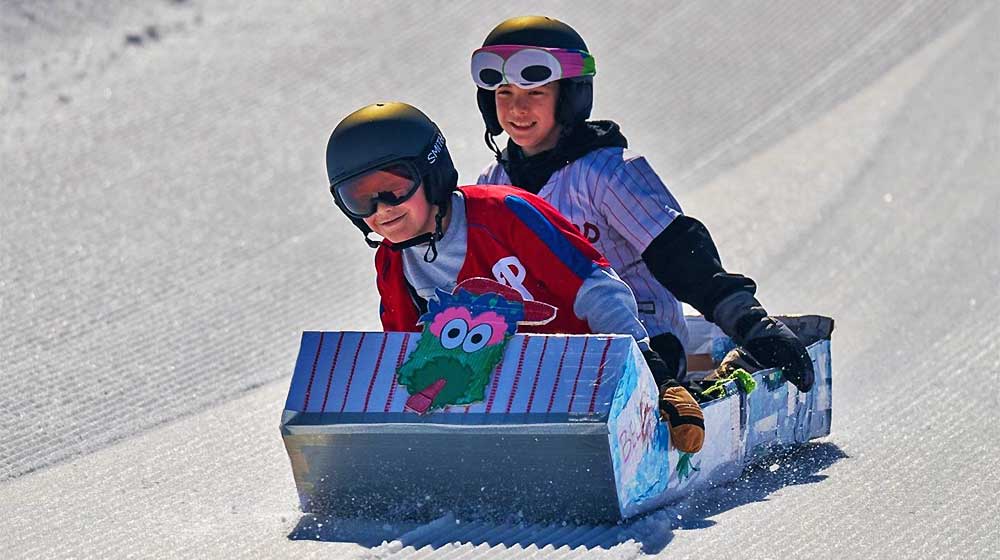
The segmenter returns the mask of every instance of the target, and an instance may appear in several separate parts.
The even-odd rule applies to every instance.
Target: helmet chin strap
[[[498,162],[501,161],[502,153],[499,147],[496,142],[495,137],[489,130],[486,130],[484,138],[486,143],[488,147],[494,154]]]
[[[443,238],[443,221],[448,209],[448,202],[446,201],[438,206],[438,210],[435,215],[435,230],[432,232],[428,232],[402,242],[385,246],[391,250],[398,251],[426,243],[430,244],[424,255],[424,260],[429,263],[434,262],[439,254],[435,244]],[[368,233],[365,233],[365,242],[372,248],[377,248],[385,242],[374,240],[368,237]]]
[[[446,210],[439,209],[435,216],[435,231],[431,234],[426,234],[431,236],[429,240],[429,246],[423,257],[425,262],[430,263],[434,262],[438,256],[438,252],[436,246],[436,242],[440,240],[443,236],[443,231],[442,222]]]

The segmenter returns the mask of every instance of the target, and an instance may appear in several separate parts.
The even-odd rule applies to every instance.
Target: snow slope
[[[396,557],[638,557],[991,557],[1000,552],[1000,440],[998,418],[1000,275],[1000,47],[995,34],[1000,12],[991,2],[879,2],[804,7],[797,2],[628,5],[611,12],[602,3],[511,3],[500,10],[479,4],[156,2],[3,2],[0,15],[0,418],[0,556],[13,557],[223,556]],[[493,24],[510,15],[541,12],[563,19],[582,31],[598,61],[596,117],[617,119],[634,147],[646,154],[689,212],[709,224],[728,267],[756,278],[761,300],[775,312],[812,312],[834,316],[835,417],[832,437],[747,473],[740,481],[619,528],[472,523],[447,517],[425,526],[302,519],[276,424],[302,329],[377,329],[369,252],[352,226],[336,214],[324,186],[323,151],[329,130],[349,111],[375,100],[400,99],[423,107],[444,130],[463,179],[471,182],[488,157],[467,71],[467,56]]]

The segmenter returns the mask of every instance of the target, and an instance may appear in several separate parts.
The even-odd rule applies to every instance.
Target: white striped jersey
[[[642,260],[642,252],[682,211],[679,204],[643,156],[622,147],[608,147],[595,150],[554,172],[538,194],[568,218],[607,259],[618,274],[631,288],[637,300],[640,317],[650,336],[671,332],[686,346],[688,337],[681,302],[655,279]],[[499,162],[493,162],[482,173],[476,183],[510,185],[511,180]]]

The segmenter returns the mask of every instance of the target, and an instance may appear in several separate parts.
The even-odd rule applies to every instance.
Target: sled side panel
[[[608,436],[615,477],[618,505],[624,517],[629,517],[646,510],[666,491],[670,472],[670,463],[668,459],[669,435],[665,425],[659,421],[658,390],[649,369],[638,364],[645,364],[637,346],[633,345],[631,359],[624,364],[624,370],[617,388],[608,418]]]
[[[832,341],[827,339],[816,342],[808,348],[816,371],[816,383],[813,389],[809,394],[808,407],[810,414],[802,420],[800,427],[803,436],[796,438],[797,442],[827,436],[831,433],[832,423],[832,367],[830,346]]]
[[[797,444],[828,435],[830,431],[832,411],[832,383],[829,340],[819,340],[808,347],[816,375],[813,389],[806,394],[785,381],[780,370],[775,369],[765,370],[754,375],[758,388],[747,397],[748,415],[748,428],[746,446],[746,461],[750,462],[767,454],[774,446]]]
[[[655,505],[659,506],[679,499],[705,487],[722,484],[736,478],[743,471],[744,435],[741,418],[744,401],[734,382],[727,387],[728,395],[702,405],[705,418],[706,437],[704,447],[696,454],[681,453],[674,448],[670,448],[669,459],[671,468],[667,490]]]

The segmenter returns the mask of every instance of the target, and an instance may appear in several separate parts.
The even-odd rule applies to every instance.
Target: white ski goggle
[[[472,77],[478,87],[488,90],[495,90],[502,85],[511,84],[524,89],[532,89],[562,79],[584,76],[592,76],[596,74],[595,60],[588,52],[572,49],[549,48],[518,45],[494,45],[474,50],[471,62]]]

